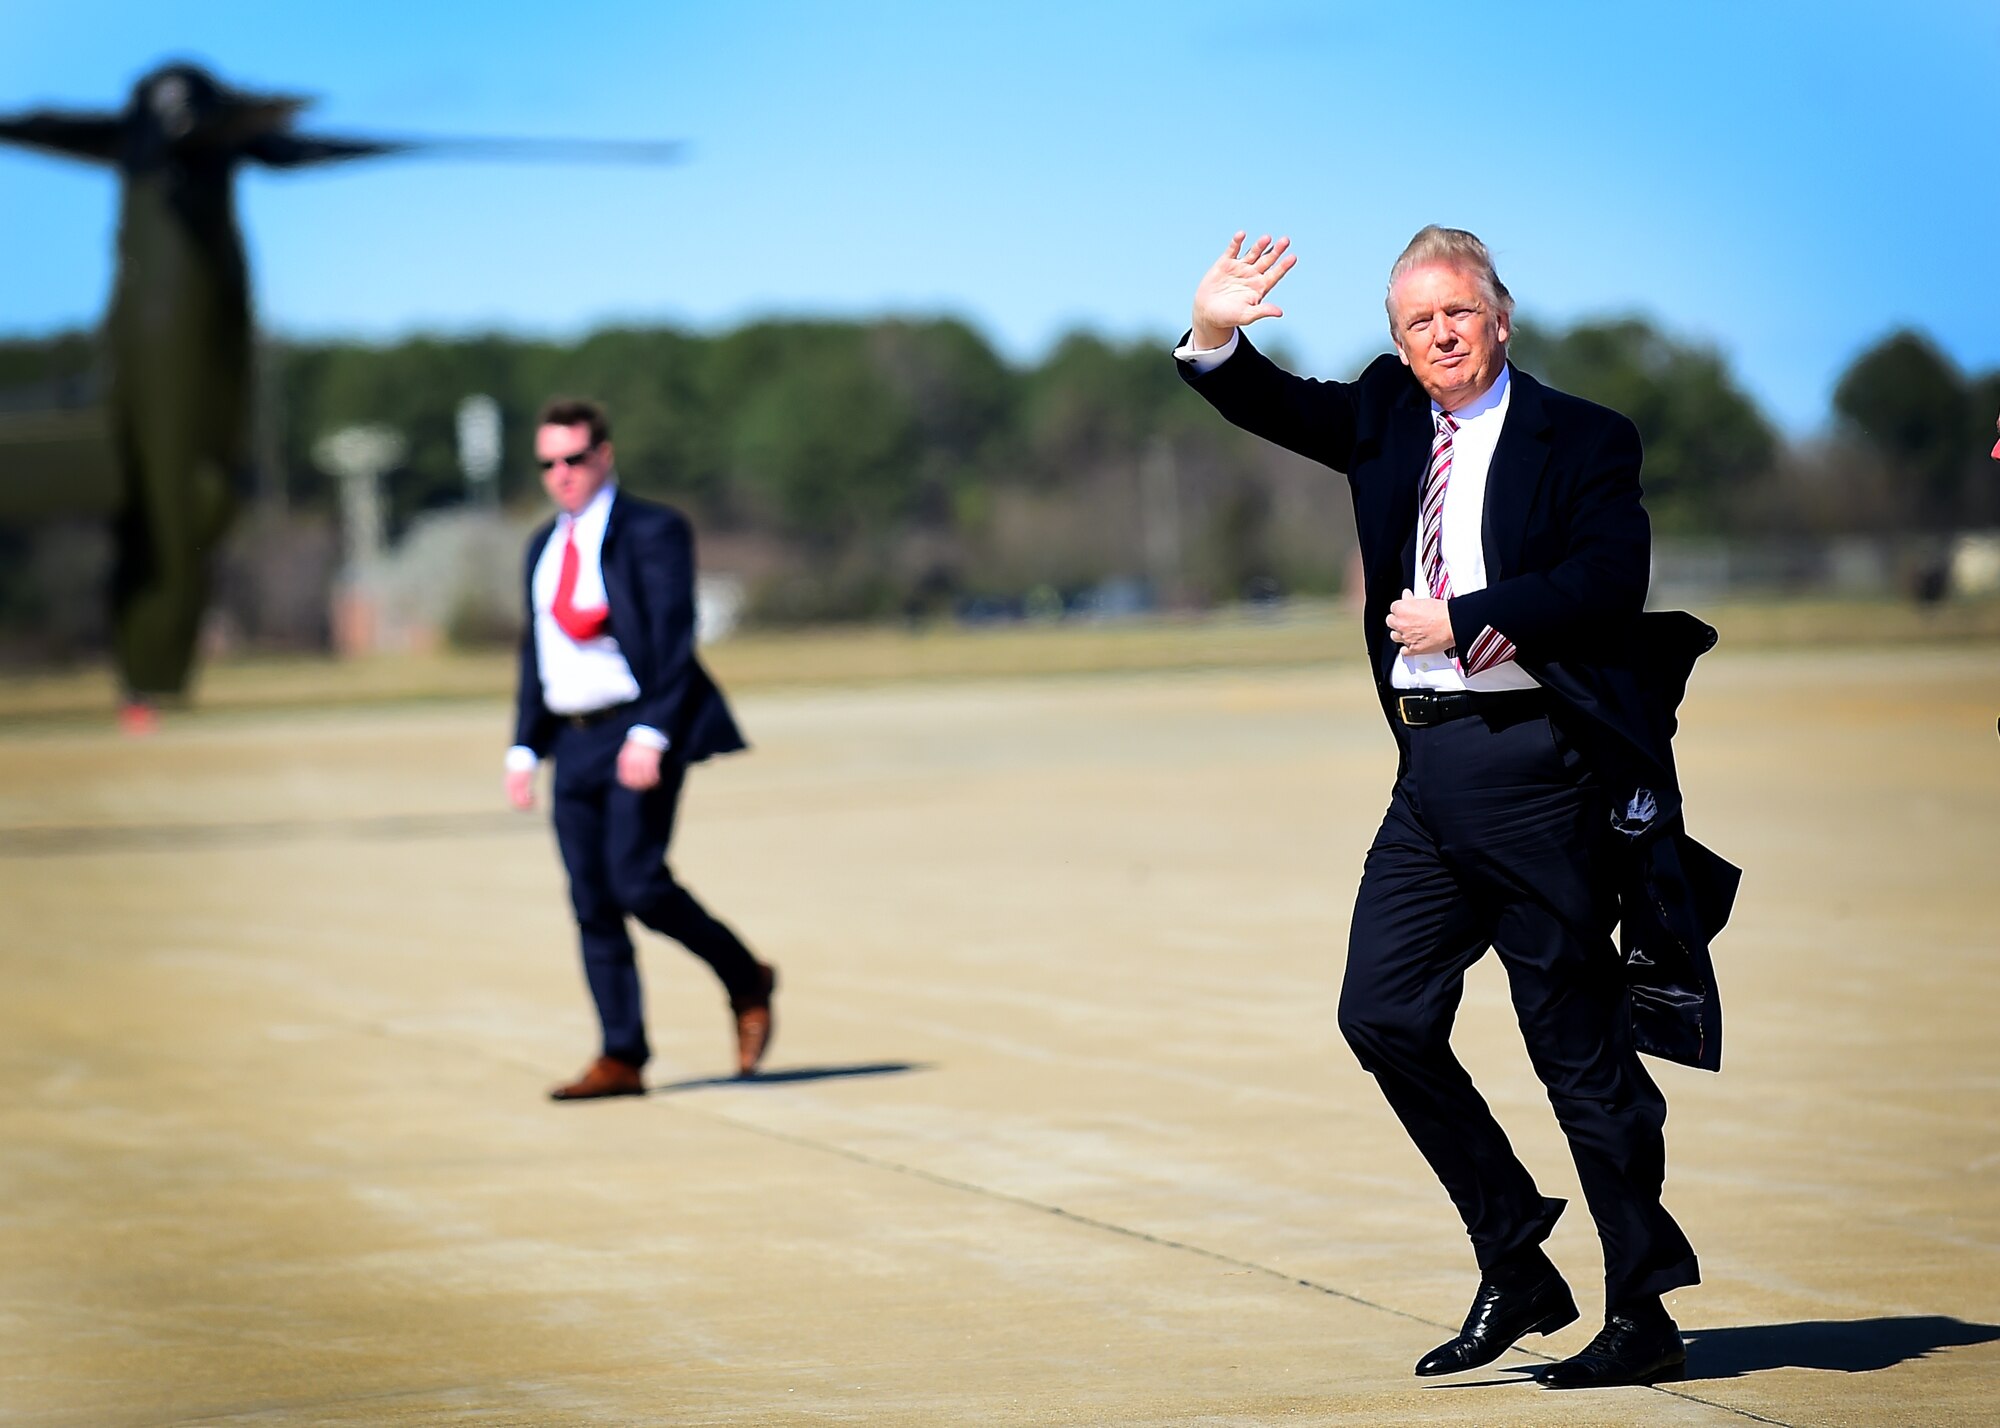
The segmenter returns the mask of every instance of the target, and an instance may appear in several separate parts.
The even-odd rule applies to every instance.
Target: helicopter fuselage
[[[140,699],[181,693],[192,664],[211,565],[251,466],[254,350],[248,274],[233,198],[234,171],[245,162],[279,170],[425,151],[467,156],[674,161],[678,145],[518,140],[421,140],[300,133],[293,122],[310,101],[295,95],[246,91],[224,84],[199,64],[174,60],[139,77],[120,111],[41,110],[0,115],[0,141],[113,168],[123,189],[118,238],[120,267],[105,325],[109,378],[104,409],[33,411],[0,419],[0,452],[44,507],[66,500],[97,515],[111,508],[116,559],[112,580],[114,646],[128,695]]]
[[[232,164],[219,158],[202,166],[170,162],[127,173],[119,227],[119,273],[105,327],[110,359],[110,413],[123,481],[119,569],[114,574],[114,603],[123,611],[117,636],[129,681],[139,694],[177,693],[185,684],[215,548],[227,529],[248,457],[252,343],[248,275],[231,192]]]

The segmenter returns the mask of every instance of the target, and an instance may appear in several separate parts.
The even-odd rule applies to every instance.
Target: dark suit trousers
[[[553,820],[579,929],[584,969],[603,1029],[603,1054],[639,1067],[648,1060],[641,985],[633,945],[626,928],[627,916],[680,942],[714,969],[735,1005],[758,998],[757,963],[733,932],[710,915],[674,878],[664,863],[686,767],[670,756],[662,760],[660,785],[642,794],[617,784],[616,762],[629,722],[610,718],[585,728],[563,722],[554,745]]]
[[[1491,945],[1501,958],[1526,1046],[1568,1141],[1603,1248],[1609,1305],[1699,1281],[1694,1251],[1663,1205],[1665,1101],[1634,1049],[1620,962],[1610,936],[1618,911],[1605,860],[1613,834],[1597,782],[1530,695],[1526,710],[1397,730],[1406,757],[1387,814],[1368,855],[1354,914],[1339,1016],[1343,1033],[1458,1207],[1483,1273],[1546,1239],[1564,1204],[1542,1196],[1448,1043],[1467,970]]]

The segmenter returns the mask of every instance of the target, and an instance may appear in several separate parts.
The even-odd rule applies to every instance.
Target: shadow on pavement
[[[2000,1326],[1968,1322],[1946,1316],[1906,1316],[1844,1321],[1820,1321],[1684,1330],[1688,1353],[1687,1372],[1682,1382],[1729,1379],[1787,1367],[1854,1373],[1879,1371],[1947,1349],[2000,1341]],[[1425,1384],[1426,1390],[1490,1388],[1536,1382],[1548,1365],[1508,1365],[1496,1371],[1503,1376]]]
[[[1508,1366],[1499,1371],[1508,1377],[1455,1380],[1440,1382],[1426,1382],[1419,1386],[1425,1392],[1516,1386],[1538,1386],[1537,1376],[1546,1368],[1547,1364]]]
[[[525,818],[509,809],[270,820],[64,826],[60,825],[0,827],[0,858],[52,858],[104,853],[185,852],[216,849],[262,848],[271,844],[326,839],[392,842],[518,834],[545,830],[547,821]]]
[[[749,1077],[730,1076],[698,1078],[660,1084],[649,1088],[648,1095],[655,1096],[713,1087],[751,1088],[781,1084],[889,1076],[931,1069],[929,1063],[889,1061],[835,1066],[812,1066],[763,1071]]]
[[[1950,1348],[1978,1345],[2000,1340],[2000,1326],[1968,1322],[1948,1316],[1905,1316],[1841,1321],[1809,1321],[1686,1331],[1689,1381],[1723,1379],[1787,1367],[1856,1373],[1877,1371]]]

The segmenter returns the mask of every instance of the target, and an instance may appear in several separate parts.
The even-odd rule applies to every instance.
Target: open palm
[[[1266,317],[1283,316],[1282,309],[1264,301],[1271,290],[1296,262],[1296,256],[1288,252],[1290,239],[1281,237],[1274,244],[1268,235],[1260,238],[1244,253],[1245,232],[1238,231],[1198,285],[1193,308],[1193,339],[1196,347],[1209,348],[1227,343],[1231,332]]]

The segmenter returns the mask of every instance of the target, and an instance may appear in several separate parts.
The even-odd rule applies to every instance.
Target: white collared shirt
[[[1459,424],[1453,438],[1453,458],[1443,517],[1443,557],[1454,595],[1485,589],[1487,578],[1482,538],[1485,490],[1491,463],[1511,400],[1511,366],[1505,362],[1489,391],[1453,416]],[[1503,662],[1470,676],[1462,674],[1452,658],[1444,654],[1416,655],[1400,652],[1390,678],[1394,688],[1488,691],[1537,688],[1540,684],[1514,661]],[[1233,331],[1224,346],[1197,350],[1190,342],[1175,349],[1174,356],[1202,373],[1215,369],[1236,353],[1240,334]],[[1420,552],[1412,561],[1406,586],[1419,594],[1428,590],[1420,570]],[[1410,473],[1412,481],[1421,481],[1425,473],[1421,470]],[[1442,408],[1431,402],[1433,417]]]
[[[1452,414],[1458,425],[1452,440],[1452,461],[1443,514],[1442,554],[1454,596],[1485,589],[1487,576],[1482,530],[1487,479],[1511,399],[1511,365],[1504,363],[1492,386],[1472,403]],[[1416,655],[1400,652],[1390,680],[1394,688],[1491,691],[1538,688],[1539,683],[1514,661],[1504,661],[1472,675],[1465,675],[1447,654]],[[1426,592],[1419,551],[1411,561],[1409,589],[1421,593]],[[1440,407],[1432,401],[1433,429]]]
[[[587,714],[637,700],[642,691],[614,637],[607,632],[589,640],[575,641],[554,618],[552,611],[566,543],[573,527],[578,558],[577,580],[571,600],[581,610],[607,604],[602,565],[602,548],[617,486],[615,477],[602,487],[584,509],[573,516],[560,512],[534,568],[530,586],[538,671],[545,707],[558,716]],[[663,749],[669,745],[665,735],[647,725],[634,725],[628,732],[629,739]],[[507,752],[508,768],[533,768],[537,760],[532,750],[517,745]]]

